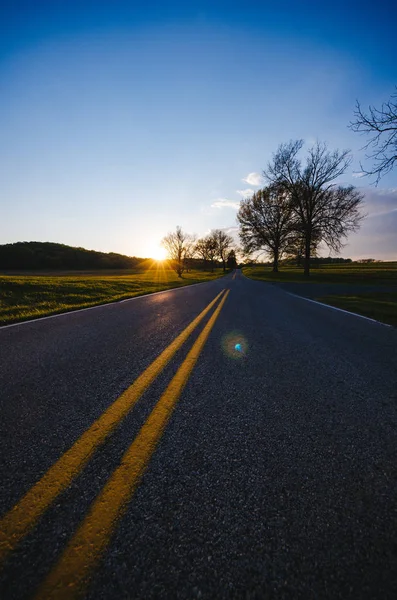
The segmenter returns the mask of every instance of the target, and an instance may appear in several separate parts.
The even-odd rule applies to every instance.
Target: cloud
[[[364,195],[364,208],[363,212],[367,214],[367,218],[365,218],[359,231],[355,234],[349,235],[348,246],[342,254],[354,258],[366,258],[371,257],[376,259],[391,260],[397,260],[397,189],[384,189],[362,188],[360,190]]]
[[[375,233],[386,236],[391,235],[396,236],[397,226],[397,209],[395,209],[388,213],[384,213],[373,215],[368,220],[368,229],[370,229],[371,233]],[[394,245],[394,248],[397,254],[397,240]]]
[[[238,233],[239,231],[239,227],[235,226],[231,226],[229,227],[221,228],[222,231],[228,235],[230,235],[232,238],[236,247],[239,246],[239,237]]]
[[[217,228],[224,232],[230,234],[234,235],[233,234],[239,231],[239,227],[235,226],[229,226],[231,227]],[[213,229],[214,228],[208,228],[203,234],[203,236],[210,234]]]
[[[314,146],[317,142],[318,140],[316,138],[312,137],[309,137],[304,140],[305,143],[311,146]]]
[[[244,190],[236,190],[236,193],[240,195],[244,198],[246,198],[250,197],[254,194],[254,190],[249,188],[248,188]]]
[[[245,178],[241,180],[251,185],[257,187],[259,187],[262,183],[262,177],[259,173],[253,172],[248,174],[246,178]]]
[[[228,208],[239,209],[240,205],[240,203],[238,202],[220,198],[213,202],[211,205],[212,208],[219,208],[217,209]]]
[[[381,215],[386,215],[396,210],[397,210],[397,188],[383,189],[361,188],[360,190],[364,195],[364,209],[368,216],[371,217]]]
[[[357,178],[361,178],[365,176],[365,173],[363,172],[353,172],[352,175],[352,177]]]

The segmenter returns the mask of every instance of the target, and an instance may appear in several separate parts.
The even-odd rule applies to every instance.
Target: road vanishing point
[[[397,329],[293,296],[277,286],[247,279],[238,270],[218,280],[0,329],[0,444],[1,448],[0,593],[1,600],[216,599],[351,599],[395,599],[397,587]]]

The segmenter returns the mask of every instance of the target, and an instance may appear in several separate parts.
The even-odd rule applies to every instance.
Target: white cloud
[[[244,190],[236,190],[236,193],[245,198],[251,197],[254,193],[254,190],[249,188],[248,188]]]
[[[240,203],[238,202],[220,198],[213,202],[211,205],[212,208],[219,208],[217,209],[228,208],[239,209],[240,205]]]
[[[363,172],[353,172],[352,175],[354,178],[361,178],[365,176],[365,173]]]
[[[363,188],[359,189],[364,193],[364,211],[370,216],[387,214],[397,210],[397,189],[384,189]]]
[[[343,251],[343,256],[350,256],[353,258],[366,258],[371,257],[376,259],[391,260],[396,260],[397,256],[397,189],[362,188],[360,189],[364,194],[364,212],[367,216],[358,232],[349,236],[348,244],[347,248]]]
[[[245,178],[241,180],[251,185],[257,187],[259,187],[262,183],[262,177],[259,173],[253,172],[248,174],[246,178]]]

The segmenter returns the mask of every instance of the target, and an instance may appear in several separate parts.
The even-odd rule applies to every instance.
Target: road
[[[397,330],[293,296],[274,285],[248,280],[239,271],[212,282],[0,329],[0,449],[1,453],[0,596],[4,600],[35,599],[266,598],[395,598],[397,580]]]

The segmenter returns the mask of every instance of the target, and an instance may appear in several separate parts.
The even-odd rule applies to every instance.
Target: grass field
[[[196,270],[184,274],[182,279],[178,278],[175,272],[159,263],[157,265],[143,271],[79,272],[57,273],[21,273],[10,275],[0,275],[0,325],[8,324],[49,315],[73,310],[128,298],[140,295],[212,280],[224,275],[220,268],[214,273],[205,272]]]
[[[256,266],[252,267],[244,267],[243,272],[246,276],[254,279],[276,283],[286,282],[313,283],[337,283],[352,284],[381,285],[397,285],[397,262],[387,262],[363,264],[354,263],[336,264],[329,264],[318,267],[312,268],[309,278],[305,278],[303,274],[303,269],[293,266],[282,266],[279,273],[272,273],[271,267]]]
[[[369,294],[370,293],[350,295],[334,295],[315,299],[325,303],[351,312],[358,313],[384,323],[397,326],[397,293],[386,293],[381,292]]]
[[[317,298],[316,299],[327,304],[369,317],[385,323],[397,326],[397,262],[385,262],[364,264],[359,263],[331,264],[313,268],[308,279],[304,278],[302,269],[290,266],[282,268],[278,274],[271,273],[271,267],[247,267],[243,269],[244,274],[248,277],[258,280],[275,283],[319,283],[353,285],[370,285],[379,286],[378,290],[373,292],[363,291],[363,293],[338,293]],[[396,292],[382,291],[382,286],[396,286]]]

